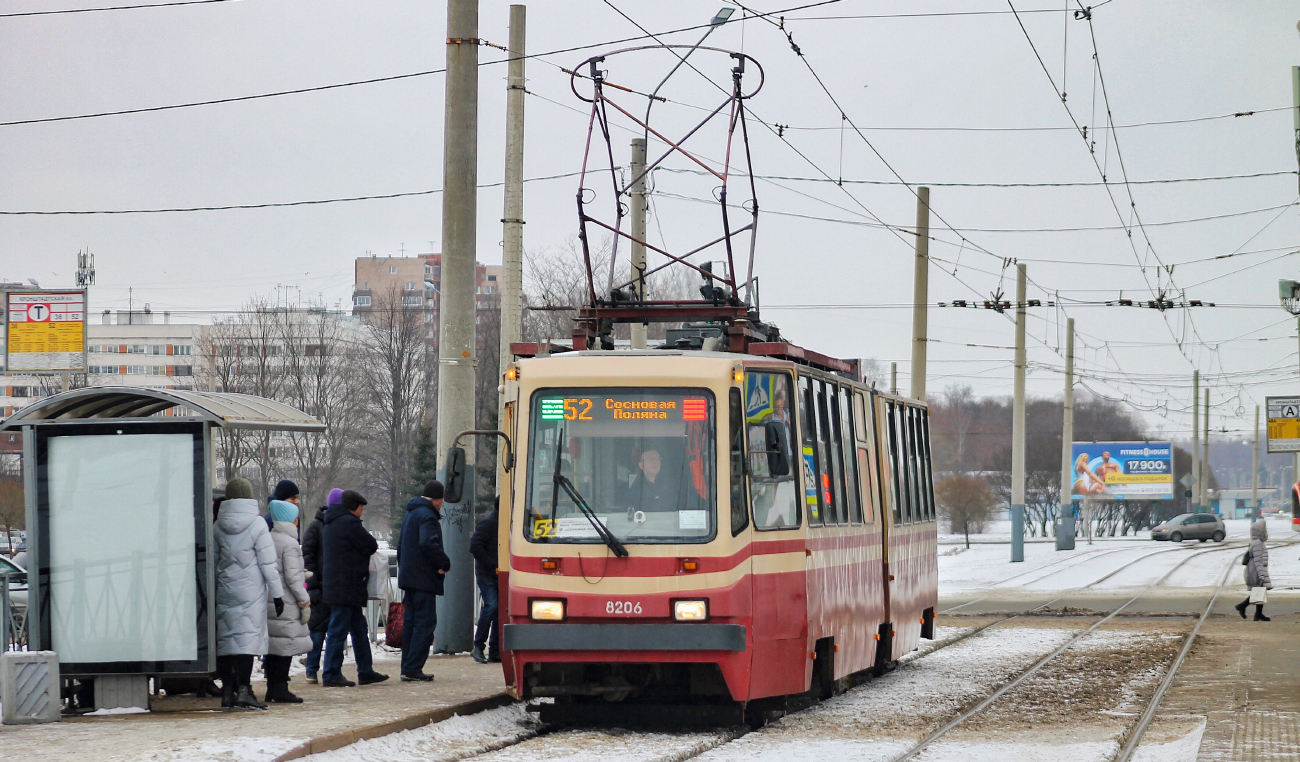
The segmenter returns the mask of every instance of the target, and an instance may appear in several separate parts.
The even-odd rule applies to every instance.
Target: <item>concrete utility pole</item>
[[[914,271],[913,343],[911,361],[911,398],[924,400],[926,393],[926,376],[928,277],[929,203],[930,191],[929,187],[917,187],[916,249]]]
[[[1065,377],[1063,407],[1062,464],[1060,496],[1060,511],[1058,517],[1056,532],[1056,550],[1073,550],[1075,546],[1075,523],[1072,494],[1073,474],[1072,444],[1073,434],[1073,383],[1074,347],[1074,318],[1068,318],[1066,332]]]
[[[1255,412],[1255,419],[1253,435],[1252,480],[1251,484],[1252,492],[1251,500],[1252,512],[1252,518],[1258,518],[1260,514],[1260,509],[1258,499],[1259,475],[1259,429],[1260,409],[1257,404]]]
[[[643,138],[633,138],[631,142],[631,153],[630,172],[635,181],[630,189],[631,221],[631,235],[635,239],[631,245],[631,269],[633,300],[639,302],[644,300],[646,295],[644,275],[646,268],[646,250],[643,242],[646,237],[646,180],[644,176],[646,161],[647,141]],[[630,341],[632,349],[645,349],[647,344],[647,326],[643,323],[632,323],[630,327]]]
[[[1199,371],[1194,369],[1193,380],[1192,411],[1193,415],[1192,430],[1192,476],[1193,480],[1190,512],[1199,512],[1200,503],[1199,502],[1201,475],[1200,448],[1199,438],[1200,434],[1199,411],[1200,400]]]
[[[898,381],[897,372],[898,363],[897,362],[891,362],[891,376],[890,393],[896,395],[898,390],[897,379]]]
[[[1202,450],[1202,472],[1203,478],[1200,485],[1199,502],[1209,512],[1208,485],[1211,473],[1208,455],[1209,445],[1210,417],[1210,391],[1207,386],[1204,392],[1203,419],[1203,427],[1204,435],[1201,442]]]
[[[1026,363],[1026,286],[1027,282],[1026,265],[1017,264],[1017,279],[1013,418],[1011,519],[1012,525],[1011,562],[1024,562],[1025,469],[1025,385]]]
[[[476,301],[476,216],[478,61],[478,0],[448,0],[444,136],[444,167],[442,221],[441,325],[438,402],[438,452],[445,453],[459,432],[475,428]],[[446,575],[444,595],[439,602],[438,622],[435,634],[435,649],[440,652],[463,652],[472,648],[473,597],[474,587],[472,564],[459,563]],[[442,520],[445,550],[451,558],[467,559],[469,537],[473,526],[474,440],[464,442],[467,464],[467,484],[461,504],[444,506]]]
[[[512,359],[510,344],[522,340],[522,313],[523,205],[523,160],[524,142],[526,7],[520,4],[510,5],[510,20],[509,55],[506,112],[506,143],[503,224],[503,250],[502,289],[500,295],[500,367],[503,372],[507,363]],[[505,401],[504,397],[500,399],[498,421],[502,421]]]

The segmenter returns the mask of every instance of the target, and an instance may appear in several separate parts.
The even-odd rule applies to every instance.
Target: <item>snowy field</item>
[[[978,592],[1063,590],[1086,586],[1095,591],[1126,590],[1148,585],[1178,566],[1177,570],[1164,584],[1165,589],[1215,587],[1227,564],[1243,552],[1249,533],[1249,520],[1225,521],[1229,540],[1223,544],[1188,541],[1177,543],[1151,541],[1145,531],[1136,538],[1099,538],[1091,545],[1079,538],[1074,551],[1056,551],[1053,542],[1025,542],[1023,563],[1010,564],[1009,534],[1002,534],[1003,526],[994,526],[990,534],[974,536],[968,550],[956,535],[940,535],[939,560],[940,597],[967,597]],[[1273,548],[1270,552],[1270,568],[1276,591],[1300,590],[1300,545]],[[1300,542],[1300,535],[1292,531],[1289,517],[1268,521],[1270,542]],[[1230,572],[1229,586],[1240,581]]]

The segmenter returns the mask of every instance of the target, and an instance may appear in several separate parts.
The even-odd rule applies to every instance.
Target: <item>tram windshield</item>
[[[540,390],[533,395],[528,460],[527,514],[523,529],[529,541],[552,543],[603,543],[592,521],[597,520],[621,543],[707,543],[715,535],[715,401],[712,393],[704,389],[646,388],[565,388]],[[575,495],[592,510],[589,517],[574,499]]]

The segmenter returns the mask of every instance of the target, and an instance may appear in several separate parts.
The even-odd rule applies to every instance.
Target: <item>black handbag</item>
[[[1243,556],[1242,566],[1248,566],[1251,554],[1249,548]]]

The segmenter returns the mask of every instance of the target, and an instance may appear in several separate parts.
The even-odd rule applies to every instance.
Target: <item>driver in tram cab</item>
[[[640,473],[635,476],[627,491],[626,501],[630,515],[638,510],[648,513],[676,510],[677,489],[667,484],[668,480],[662,476],[662,460],[659,452],[655,450],[647,450],[642,453],[638,462]]]

